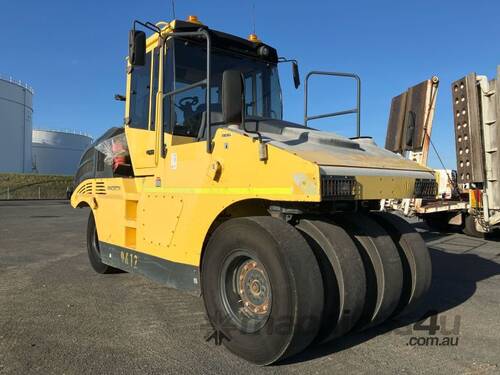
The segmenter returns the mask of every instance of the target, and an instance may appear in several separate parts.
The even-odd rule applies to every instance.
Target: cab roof
[[[234,35],[219,31],[210,29],[205,25],[197,23],[179,20],[174,20],[169,23],[163,22],[156,23],[161,29],[162,35],[178,32],[187,32],[196,31],[202,29],[207,30],[210,34],[212,43],[212,47],[234,52],[273,63],[277,63],[278,57],[276,49],[260,41],[251,41]],[[158,45],[158,33],[154,33],[146,39],[147,50],[150,51]],[[266,57],[259,53],[262,47],[267,47],[268,51]],[[194,40],[198,38],[187,38]]]

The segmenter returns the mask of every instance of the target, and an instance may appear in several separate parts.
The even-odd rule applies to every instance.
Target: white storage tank
[[[32,138],[33,90],[25,84],[8,77],[8,79],[0,77],[0,164],[0,173],[5,172],[13,172],[20,173],[32,172],[31,141]]]
[[[41,174],[73,175],[77,168],[81,157],[84,151],[92,142],[92,138],[86,135],[62,131],[52,130],[33,129],[32,140],[32,153],[34,172]]]

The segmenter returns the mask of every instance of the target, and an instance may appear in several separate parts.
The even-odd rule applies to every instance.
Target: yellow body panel
[[[157,162],[157,157],[156,152],[148,153],[145,151],[150,150],[155,151],[157,142],[155,132],[149,131],[150,130],[137,129],[126,126],[125,129],[125,134],[128,141],[129,139],[128,145],[131,156],[132,154],[134,167],[141,175],[153,175]]]
[[[224,209],[236,202],[248,199],[264,199],[276,201],[320,201],[319,170],[317,165],[274,147],[269,147],[269,158],[265,163],[258,158],[258,141],[228,130],[219,130],[214,140],[215,146],[212,154],[206,153],[206,142],[194,142],[170,146],[166,158],[160,160],[154,176],[135,178],[117,178],[85,180],[75,191],[71,201],[74,208],[84,201],[91,206],[96,202],[94,211],[100,240],[112,244],[133,249],[176,262],[194,265],[199,265],[201,251],[208,231],[216,218]],[[97,193],[96,186],[102,185],[101,193]],[[217,171],[213,172],[215,164]]]
[[[273,146],[268,146],[268,161],[259,161],[259,144],[257,140],[227,129],[219,129],[214,139],[214,148],[212,154],[206,153],[206,142],[195,142],[170,145],[165,159],[160,158],[155,174],[147,177],[98,179],[85,181],[76,189],[71,202],[76,207],[83,201],[92,206],[94,199],[96,203],[94,210],[100,240],[108,243],[142,252],[175,262],[198,266],[204,242],[210,228],[218,216],[233,203],[251,199],[262,199],[270,201],[309,202],[321,202],[319,165]],[[356,199],[379,199],[383,197],[404,197],[413,195],[414,178],[396,177],[358,176],[357,180],[360,187]],[[172,143],[177,137],[165,136]],[[101,185],[100,192],[96,191],[96,184]]]

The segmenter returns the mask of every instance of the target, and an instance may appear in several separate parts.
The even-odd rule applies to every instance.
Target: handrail
[[[308,121],[318,119],[343,115],[357,113],[356,127],[356,131],[357,137],[360,137],[361,131],[360,127],[361,93],[361,80],[359,76],[355,74],[351,73],[336,72],[320,71],[312,71],[307,74],[305,81],[304,90],[304,126],[308,126]],[[357,89],[356,108],[351,109],[347,110],[324,114],[312,116],[308,116],[308,79],[313,75],[324,75],[342,77],[352,78],[356,80],[357,84]]]
[[[187,91],[196,87],[203,86],[205,86],[207,81],[206,79],[199,81],[189,85],[187,85],[178,89],[173,90],[163,95],[164,99],[167,96],[173,96],[180,93]]]

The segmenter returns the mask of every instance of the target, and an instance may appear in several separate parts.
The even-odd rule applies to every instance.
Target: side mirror
[[[237,70],[227,70],[223,72],[222,83],[222,107],[223,121],[228,124],[230,123],[235,124],[241,124],[243,121],[244,91],[243,77],[241,72]]]
[[[129,33],[129,61],[132,66],[145,66],[146,46],[146,35],[144,31],[140,31],[133,29]]]
[[[294,83],[296,90],[300,85],[300,76],[297,62],[293,60],[292,65],[292,70]]]

